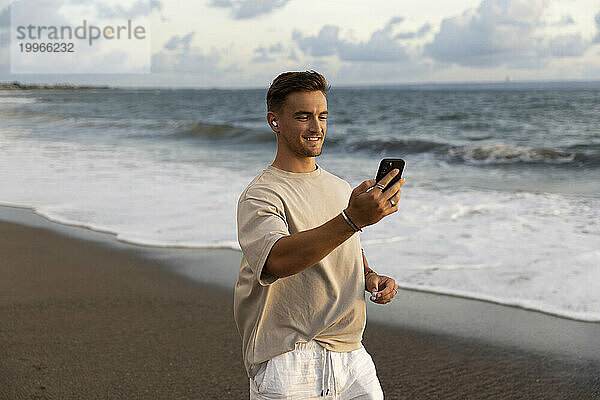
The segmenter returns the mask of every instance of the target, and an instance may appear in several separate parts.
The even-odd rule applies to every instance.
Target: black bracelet
[[[362,232],[362,229],[358,228],[351,220],[348,216],[345,210],[342,210],[342,215],[345,220],[351,227],[354,231],[355,232]]]

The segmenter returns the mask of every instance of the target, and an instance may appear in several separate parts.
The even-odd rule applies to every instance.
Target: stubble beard
[[[301,154],[307,157],[316,157],[321,155],[322,151],[322,147],[316,151],[304,148],[302,148],[304,154]]]
[[[301,138],[299,142],[291,143],[286,137],[285,139],[289,148],[297,155],[303,157],[316,157],[321,155],[322,151],[322,143],[318,150],[314,150],[311,148],[304,147],[301,142]]]

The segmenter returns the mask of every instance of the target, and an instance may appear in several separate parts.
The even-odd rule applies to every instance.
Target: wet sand
[[[0,221],[0,381],[0,399],[248,399],[248,383],[241,359],[240,339],[233,320],[232,290],[193,281],[173,272],[167,261],[147,258],[139,251],[81,239],[53,230]],[[396,328],[369,321],[364,337],[365,346],[373,358],[387,399],[600,399],[600,362],[597,357],[575,357],[508,346],[490,341],[409,328]]]

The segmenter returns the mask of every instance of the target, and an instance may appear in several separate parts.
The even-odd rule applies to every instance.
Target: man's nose
[[[320,127],[319,119],[317,118],[311,118],[311,120],[309,126],[309,130],[312,132],[319,132],[321,128]]]

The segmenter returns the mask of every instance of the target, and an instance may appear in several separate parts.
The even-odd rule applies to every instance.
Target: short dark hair
[[[267,111],[271,111],[280,112],[283,108],[287,97],[291,92],[303,91],[307,92],[312,91],[321,91],[325,96],[330,88],[324,76],[313,70],[308,71],[286,72],[276,77],[270,86],[267,93]]]

